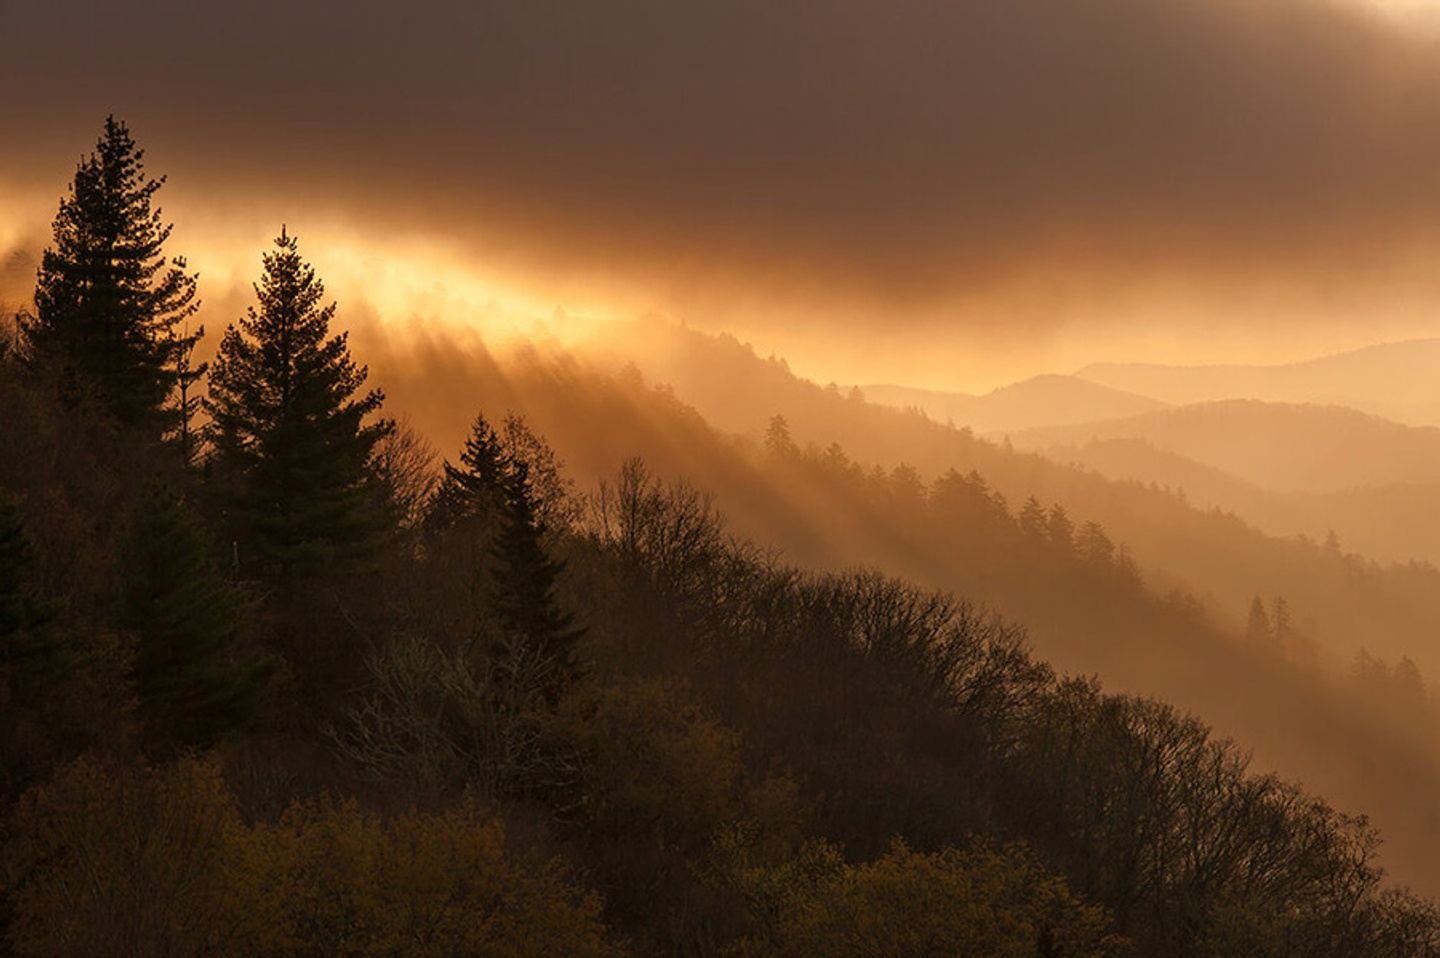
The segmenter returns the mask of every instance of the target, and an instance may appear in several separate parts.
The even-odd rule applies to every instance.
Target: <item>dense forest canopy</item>
[[[1421,802],[1440,793],[1440,759],[1423,736],[1395,732],[1433,721],[1416,664],[1363,657],[1350,684],[1336,685],[1284,594],[1254,598],[1241,633],[1185,591],[1157,592],[1127,545],[1096,517],[1049,498],[1005,496],[981,471],[861,465],[842,446],[806,444],[775,414],[757,445],[727,442],[671,393],[562,362],[471,371],[462,388],[464,439],[440,449],[393,413],[288,224],[261,259],[253,306],[204,347],[195,279],[172,249],[134,138],[112,117],[60,205],[31,306],[7,320],[0,346],[0,809],[0,954],[263,955],[1196,956],[1428,956],[1440,954],[1440,909],[1394,884],[1380,866],[1381,835],[1346,793],[1345,810],[1252,762],[1246,746],[1212,730],[1269,726],[1278,752],[1324,723],[1341,767],[1414,780]],[[527,421],[505,400],[527,374],[554,387]],[[545,434],[553,419],[567,449],[609,468],[578,482]],[[1439,847],[1408,808],[1385,806],[1385,819],[1415,828],[1421,856]],[[1135,690],[1199,685],[1179,707]]]

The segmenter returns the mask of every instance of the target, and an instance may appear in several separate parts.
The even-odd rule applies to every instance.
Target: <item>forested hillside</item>
[[[687,479],[715,496],[731,529],[809,568],[842,570],[862,563],[985,603],[1028,629],[1031,644],[1051,663],[1131,692],[1159,696],[1198,713],[1255,750],[1265,768],[1282,770],[1375,817],[1397,840],[1384,856],[1404,879],[1433,887],[1435,850],[1440,839],[1429,812],[1440,775],[1433,733],[1440,722],[1412,660],[1369,647],[1373,668],[1359,670],[1356,657],[1370,636],[1345,651],[1326,651],[1290,598],[1257,590],[1236,617],[1138,564],[1125,541],[1091,518],[1054,501],[1007,500],[980,475],[949,471],[932,480],[908,466],[888,469],[853,460],[843,447],[800,444],[785,421],[775,419],[759,442],[730,438],[711,427],[667,387],[647,385],[635,372],[610,377],[568,357],[536,353],[501,358],[450,337],[431,363],[389,354],[380,362],[387,370],[420,369],[414,377],[393,377],[392,402],[443,434],[463,435],[463,395],[475,396],[488,408],[518,410],[562,452],[582,487],[609,478],[630,455],[641,455],[653,472],[668,479]],[[1254,631],[1246,620],[1256,597],[1281,621]],[[410,400],[437,393],[437,383],[448,386],[431,405]]]
[[[650,324],[636,351],[636,362],[661,384],[672,384],[678,395],[718,428],[761,439],[771,416],[783,415],[797,443],[826,447],[836,442],[848,456],[868,466],[909,464],[926,483],[953,469],[962,474],[977,472],[1015,508],[1032,496],[1047,504],[1058,503],[1075,516],[1100,523],[1115,541],[1126,543],[1134,560],[1163,592],[1177,585],[1214,604],[1222,618],[1242,629],[1253,597],[1283,597],[1322,649],[1348,661],[1362,647],[1391,659],[1410,655],[1427,673],[1440,674],[1440,657],[1432,638],[1440,632],[1440,573],[1427,563],[1375,563],[1363,555],[1327,546],[1325,539],[1265,535],[1235,514],[1193,507],[1178,491],[1140,482],[1121,482],[976,436],[960,424],[952,428],[919,414],[865,403],[857,393],[847,394],[797,378],[778,360],[764,360],[733,338]]]
[[[197,315],[198,280],[178,259],[129,130],[113,118],[61,204],[33,297],[0,341],[0,806],[0,947],[14,955],[631,955],[1402,956],[1440,955],[1440,913],[1383,876],[1370,823],[1265,770],[1181,708],[1065,675],[1034,655],[1022,628],[976,601],[1023,610],[1046,654],[1129,680],[1164,661],[1196,688],[1228,683],[1239,708],[1264,708],[1283,736],[1306,714],[1344,756],[1368,744],[1372,775],[1409,774],[1418,801],[1429,798],[1430,756],[1391,731],[1425,711],[1408,670],[1367,662],[1390,717],[1303,669],[1304,638],[1273,601],[1242,642],[1214,626],[1197,600],[1148,589],[1133,559],[1093,520],[1035,500],[1003,501],[980,476],[860,467],[842,448],[804,446],[783,417],[769,419],[762,443],[729,441],[669,392],[532,353],[501,363],[482,351],[436,350],[451,372],[409,419],[439,424],[432,441],[392,416],[404,406],[381,372],[395,357],[377,344],[374,369],[288,228],[262,256],[252,307],[240,318]],[[733,526],[701,488],[715,488]],[[883,415],[855,399],[857,419]]]

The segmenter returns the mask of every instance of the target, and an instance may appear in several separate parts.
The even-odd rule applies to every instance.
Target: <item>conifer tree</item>
[[[1110,565],[1115,555],[1115,546],[1100,524],[1093,521],[1087,521],[1082,525],[1076,544],[1079,555],[1083,560],[1098,565]]]
[[[196,443],[195,426],[195,417],[201,406],[201,398],[194,394],[194,388],[207,372],[209,364],[205,362],[196,363],[193,356],[197,338],[189,336],[188,329],[177,341],[174,359],[174,367],[177,396],[174,405],[174,438],[179,448],[182,464],[188,468],[194,464]]]
[[[1275,640],[1283,645],[1287,644],[1295,638],[1295,629],[1288,602],[1283,596],[1277,596],[1273,603],[1272,626],[1272,635]]]
[[[788,459],[793,458],[799,454],[799,449],[792,437],[788,423],[784,415],[773,415],[767,427],[764,443],[767,454],[776,459]]]
[[[556,595],[556,585],[564,565],[550,556],[544,546],[545,529],[539,514],[526,460],[511,460],[507,465],[503,491],[501,522],[494,541],[496,612],[505,638],[492,656],[503,675],[529,668],[536,684],[552,702],[577,673],[573,650],[583,631],[575,628],[572,615],[562,609]]]
[[[1272,638],[1271,623],[1263,602],[1257,595],[1252,601],[1248,617],[1246,634],[1248,639],[1255,641],[1268,640]]]
[[[195,274],[187,273],[184,258],[167,260],[163,250],[172,230],[152,203],[164,180],[146,176],[142,156],[124,123],[110,116],[94,152],[78,164],[69,195],[62,199],[53,226],[53,243],[44,253],[34,296],[35,310],[23,323],[31,359],[55,376],[68,402],[91,400],[121,425],[141,428],[157,437],[174,428],[175,410],[166,404],[184,374],[176,367],[203,334],[203,329],[180,331],[181,324],[197,310]]]
[[[282,604],[297,598],[320,573],[352,571],[373,555],[387,524],[372,461],[377,443],[394,428],[392,421],[371,418],[382,406],[383,394],[377,389],[362,393],[368,370],[351,360],[346,333],[329,334],[336,304],[322,305],[325,287],[301,257],[295,237],[282,230],[273,250],[263,257],[264,275],[255,288],[259,304],[226,331],[213,365],[205,407],[212,419],[207,431],[214,451],[209,464],[225,508],[241,573],[275,585]]]
[[[176,493],[158,485],[142,495],[120,544],[125,596],[125,625],[136,637],[133,674],[142,712],[154,739],[189,745],[206,745],[248,719],[260,701],[273,668],[271,660],[244,648],[242,631],[247,617],[247,599],[217,571],[210,561],[210,545],[191,510]]]
[[[481,414],[474,421],[458,465],[444,464],[445,477],[431,513],[433,529],[449,529],[461,521],[480,523],[472,532],[489,545],[485,557],[491,580],[487,596],[499,628],[490,649],[490,660],[503,682],[537,686],[552,699],[575,674],[572,648],[581,633],[572,627],[572,617],[561,609],[554,592],[562,567],[546,550],[546,510],[535,487],[532,459],[521,450],[507,447],[507,442]],[[513,421],[508,430],[511,439],[526,431]]]
[[[508,469],[508,459],[498,433],[482,414],[476,416],[459,458],[459,466],[446,461],[443,465],[443,479],[427,516],[427,524],[433,529],[449,528],[461,519],[497,515],[503,505],[503,490]]]
[[[1039,538],[1045,536],[1047,531],[1047,524],[1046,515],[1043,505],[1033,496],[1029,496],[1023,505],[1017,519],[1021,531],[1027,535]]]
[[[1065,509],[1057,504],[1052,506],[1046,518],[1046,528],[1050,540],[1060,551],[1069,552],[1074,548],[1074,526]]]

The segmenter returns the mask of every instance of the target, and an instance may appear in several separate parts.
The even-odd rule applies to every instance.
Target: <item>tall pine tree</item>
[[[323,305],[324,286],[300,256],[295,238],[283,229],[272,251],[263,257],[264,274],[255,288],[259,303],[225,333],[213,365],[205,408],[210,413],[211,470],[234,539],[231,551],[242,574],[270,584],[281,604],[289,608],[324,575],[343,576],[362,566],[378,545],[388,524],[373,462],[376,444],[393,429],[392,421],[374,418],[384,398],[379,390],[363,391],[368,371],[351,360],[346,333],[330,334],[335,304]]]
[[[197,310],[196,275],[187,272],[184,258],[167,260],[163,250],[172,230],[152,201],[165,179],[146,176],[142,156],[124,123],[110,116],[94,152],[78,164],[69,195],[62,199],[53,226],[53,244],[44,253],[35,292],[35,311],[22,322],[32,360],[56,378],[66,399],[72,403],[91,400],[121,425],[141,428],[156,436],[176,431],[178,414],[168,401],[185,374],[181,368],[204,329],[182,330],[182,323]]]

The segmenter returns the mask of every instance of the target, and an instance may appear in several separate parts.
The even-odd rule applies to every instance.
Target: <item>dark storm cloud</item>
[[[143,140],[212,189],[323,197],[384,223],[424,224],[452,236],[504,234],[511,245],[625,272],[794,284],[839,295],[871,294],[886,302],[939,299],[1044,266],[1102,276],[1143,269],[1293,273],[1371,257],[1430,232],[1440,198],[1440,75],[1433,48],[1356,10],[1309,0],[788,0],[443,2],[28,3],[0,0],[9,51],[0,64],[17,164],[71,162],[109,109],[129,117]]]

